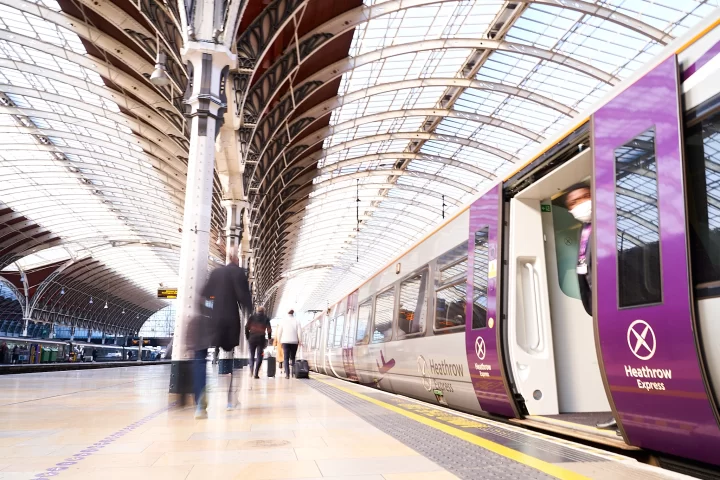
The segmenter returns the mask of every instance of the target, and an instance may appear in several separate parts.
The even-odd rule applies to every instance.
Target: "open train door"
[[[502,186],[498,184],[473,203],[470,208],[468,251],[468,271],[466,297],[467,297],[465,330],[466,352],[469,370],[474,390],[480,406],[484,411],[509,417],[518,416],[507,381],[503,357],[502,325],[497,320],[501,302],[500,274],[502,269],[500,254],[502,246],[502,223],[501,206]]]
[[[674,55],[658,65],[596,112],[592,122],[594,161],[594,230],[597,254],[593,283],[597,345],[605,383],[615,417],[626,440],[633,445],[716,464],[720,445],[720,431],[703,379],[694,331],[693,304],[689,267],[678,70],[677,61]]]
[[[548,283],[545,247],[545,235],[542,216],[547,206],[541,202],[548,196],[544,182],[536,182],[516,194],[509,200],[507,280],[507,347],[508,362],[517,392],[522,396],[528,415],[555,415],[559,413],[559,407]]]

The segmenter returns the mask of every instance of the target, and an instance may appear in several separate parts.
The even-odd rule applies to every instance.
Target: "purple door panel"
[[[501,185],[497,185],[470,206],[468,252],[468,264],[466,318],[466,351],[469,370],[475,392],[481,408],[487,412],[510,417],[516,416],[504,377],[502,368],[500,330],[497,319],[499,274],[501,260],[497,257],[501,245],[499,233]],[[484,318],[473,329],[473,307],[476,303],[486,308]],[[476,258],[476,236],[479,240],[478,252],[482,252],[483,258]],[[482,288],[486,288],[486,292],[475,292],[475,284]]]
[[[699,362],[693,326],[686,227],[678,68],[673,55],[595,113],[593,123],[596,265],[596,330],[605,379],[627,440],[633,445],[716,464],[720,463],[720,430],[707,393]]]

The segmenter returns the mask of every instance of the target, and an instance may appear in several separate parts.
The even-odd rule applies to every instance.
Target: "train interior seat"
[[[562,203],[563,193],[572,184],[590,179],[592,172],[592,153],[587,148],[560,167],[523,190],[510,200],[509,251],[509,284],[515,285],[516,289],[509,289],[508,308],[508,325],[509,361],[518,390],[523,396],[529,415],[540,421],[545,417],[591,426],[610,417],[610,407],[602,380],[596,352],[593,318],[585,312],[579,293],[576,265],[581,224],[572,217]]]

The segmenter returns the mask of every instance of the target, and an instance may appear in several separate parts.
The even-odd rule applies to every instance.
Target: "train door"
[[[720,448],[720,429],[702,369],[702,358],[698,350],[697,326],[694,317],[688,247],[678,69],[676,57],[672,56],[658,65],[592,115],[596,203],[600,206],[595,213],[597,252],[597,263],[594,293],[597,299],[596,323],[606,380],[616,411],[616,418],[625,438],[633,445],[717,464],[717,453]],[[712,170],[713,163],[706,161],[705,168]]]
[[[510,200],[508,286],[507,308],[508,312],[508,344],[510,352],[510,366],[518,393],[522,394],[528,414],[535,420],[578,430],[589,430],[599,433],[594,424],[612,419],[596,353],[593,319],[584,306],[579,290],[577,271],[578,249],[583,242],[586,249],[592,249],[589,236],[583,240],[583,224],[574,218],[565,207],[565,193],[570,186],[590,180],[592,173],[592,153],[581,145],[569,159],[560,166],[515,194]]]

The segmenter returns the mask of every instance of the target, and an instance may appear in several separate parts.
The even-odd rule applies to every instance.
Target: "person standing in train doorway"
[[[590,244],[592,231],[592,204],[591,191],[589,187],[583,183],[579,183],[570,187],[566,195],[565,200],[566,207],[571,215],[578,221],[582,223],[579,243],[577,264],[576,269],[580,292],[581,300],[588,315],[593,316],[592,293],[592,259],[591,255],[592,249]]]
[[[591,189],[583,182],[570,187],[565,197],[565,205],[571,215],[578,221],[582,223],[579,242],[578,257],[576,268],[581,299],[585,310],[589,315],[593,316],[592,275],[593,266],[591,241],[592,233],[592,196]],[[617,429],[617,422],[613,417],[608,420],[595,425],[599,428],[606,429]]]
[[[284,368],[286,380],[290,377],[290,364],[294,366],[297,352],[300,342],[301,334],[300,325],[294,315],[294,310],[290,310],[287,317],[280,322],[276,336],[279,338],[282,345],[284,357]]]

